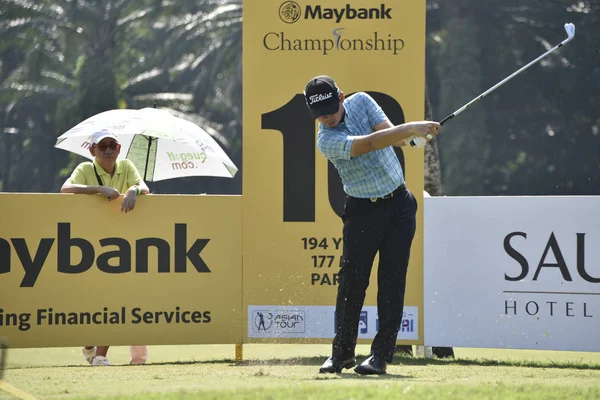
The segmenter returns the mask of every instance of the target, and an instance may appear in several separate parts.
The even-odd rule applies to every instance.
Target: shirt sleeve
[[[124,165],[127,170],[127,186],[128,188],[134,185],[137,185],[142,182],[142,178],[139,172],[131,160],[127,159],[123,160],[125,161]]]
[[[86,169],[93,169],[92,163],[88,162],[83,162],[78,165],[67,180],[67,183],[71,184],[88,185],[94,185],[87,181],[86,174]]]
[[[363,106],[367,116],[370,125],[373,130],[377,125],[386,120],[388,120],[388,118],[379,105],[368,93],[361,93],[361,98],[363,101]]]
[[[349,136],[339,132],[331,131],[327,131],[325,132],[321,132],[318,136],[317,145],[322,154],[329,160],[339,159],[350,160],[351,156],[352,141],[354,140],[354,136]]]

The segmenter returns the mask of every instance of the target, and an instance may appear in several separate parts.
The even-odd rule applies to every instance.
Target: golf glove
[[[423,137],[413,136],[412,137],[408,139],[410,146],[415,147],[423,147],[427,144],[427,140]]]

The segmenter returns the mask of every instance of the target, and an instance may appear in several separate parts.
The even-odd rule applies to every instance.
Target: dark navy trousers
[[[415,234],[417,203],[411,192],[404,185],[395,191],[393,197],[375,201],[347,196],[343,220],[343,251],[335,313],[336,333],[333,343],[332,355],[345,360],[354,357],[357,339],[360,313],[363,305],[375,255],[379,251],[379,260],[377,275],[378,286],[377,301],[379,324],[379,330],[372,343],[371,354],[382,357],[387,361],[391,362],[399,329],[402,321],[406,278],[412,241]]]

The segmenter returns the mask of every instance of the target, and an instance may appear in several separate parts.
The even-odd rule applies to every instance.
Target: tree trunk
[[[424,149],[424,190],[432,196],[440,196],[442,192],[441,181],[441,171],[439,154],[437,140],[434,139],[427,144]],[[425,83],[425,120],[433,120],[433,115],[427,87]]]
[[[77,100],[76,105],[78,109],[78,115],[80,122],[101,112],[117,108],[118,104],[116,76],[111,63],[96,58],[88,57],[85,61],[79,73],[78,77]]]

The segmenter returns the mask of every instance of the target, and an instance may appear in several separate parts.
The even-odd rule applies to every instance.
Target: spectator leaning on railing
[[[116,136],[108,131],[103,130],[92,134],[90,152],[94,157],[93,162],[84,162],[78,165],[71,175],[61,187],[61,193],[88,194],[101,194],[111,200],[116,200],[122,193],[124,196],[121,205],[121,211],[126,213],[133,210],[136,204],[137,196],[149,193],[149,189],[132,162],[126,159],[117,161],[121,147]],[[84,357],[93,366],[104,366],[111,365],[106,356],[110,346],[87,346],[83,348]],[[130,346],[131,364],[144,364],[147,360],[147,346]]]

